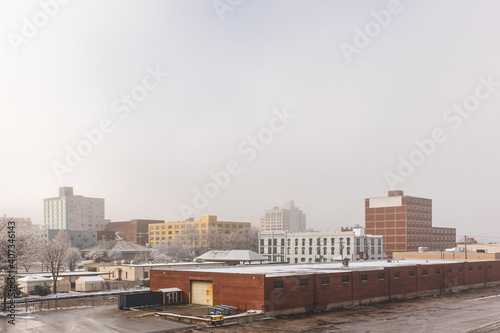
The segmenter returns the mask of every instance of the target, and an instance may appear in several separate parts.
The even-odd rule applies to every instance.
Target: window
[[[321,284],[324,285],[329,285],[330,281],[328,277],[326,278],[322,278],[321,280]]]
[[[363,282],[367,281],[368,277],[367,274],[362,274],[361,277],[361,281]]]
[[[491,270],[491,265],[488,265],[487,268],[487,270]]]
[[[414,271],[409,271],[409,277],[414,277],[415,274]]]
[[[300,279],[299,282],[299,287],[306,287],[307,285],[308,280],[306,279]]]
[[[400,276],[400,272],[394,272],[394,278],[399,278]]]
[[[451,274],[452,272],[452,268],[447,268],[447,274]]]
[[[481,266],[479,266],[478,269],[480,271],[484,268]]]
[[[274,289],[283,289],[283,281],[275,281],[274,284]]]
[[[378,276],[379,281],[380,280],[384,280],[385,278],[385,273],[379,273]]]
[[[440,275],[440,269],[436,269],[435,272],[436,275]]]
[[[468,268],[469,272],[472,272],[472,266],[469,266]]]
[[[459,273],[462,273],[463,270],[462,267],[459,267],[458,270]]]
[[[349,276],[342,276],[342,283],[349,283]]]
[[[428,275],[428,271],[427,270],[423,270],[422,273],[423,276],[427,276]]]
[[[301,258],[301,262],[306,262],[306,258]]]

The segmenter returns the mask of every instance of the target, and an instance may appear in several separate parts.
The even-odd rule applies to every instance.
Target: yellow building
[[[194,221],[194,219],[189,219],[185,221],[159,223],[149,224],[149,242],[150,246],[154,246],[159,243],[166,242],[173,240],[182,235],[185,236],[190,233],[198,236],[195,240],[197,246],[208,246],[208,232],[210,227],[213,226],[217,227],[222,234],[229,234],[245,228],[251,228],[251,222],[239,222],[217,221],[217,216],[209,215],[205,216],[202,216],[200,221]]]

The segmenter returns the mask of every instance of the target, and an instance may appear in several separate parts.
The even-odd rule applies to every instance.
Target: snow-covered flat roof
[[[102,277],[98,276],[88,276],[86,277],[81,277],[77,280],[81,280],[87,282],[104,282],[104,279]]]
[[[386,260],[374,261],[350,262],[348,267],[342,267],[342,262],[326,263],[283,264],[242,265],[218,267],[205,267],[178,269],[176,270],[181,270],[201,272],[243,274],[250,274],[270,276],[278,276],[301,275],[323,273],[330,273],[349,272],[363,270],[378,270],[387,267],[399,267],[419,265],[428,265],[458,263],[463,263],[463,260],[438,260],[406,259],[396,259],[389,261]],[[481,260],[468,260],[468,262],[481,262]]]
[[[38,275],[30,275],[22,278],[19,278],[18,281],[25,282],[40,282],[53,281],[51,280],[53,279]]]

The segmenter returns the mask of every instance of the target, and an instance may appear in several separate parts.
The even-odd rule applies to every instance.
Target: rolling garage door
[[[212,281],[191,281],[191,303],[194,304],[213,306],[213,296]]]

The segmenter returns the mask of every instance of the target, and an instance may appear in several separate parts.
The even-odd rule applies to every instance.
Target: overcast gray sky
[[[143,218],[181,220],[190,212],[197,218],[210,213],[224,220],[249,221],[258,226],[263,211],[292,199],[307,215],[308,227],[326,231],[364,223],[364,198],[385,196],[390,188],[405,190],[405,194],[433,199],[433,225],[457,228],[457,234],[500,241],[499,181],[500,103],[500,30],[498,1],[275,1],[271,0],[161,1],[7,1],[0,3],[0,65],[1,177],[0,212],[9,216],[30,217],[36,223],[43,223],[43,198],[57,196],[59,186],[73,186],[75,194],[106,199],[106,218],[116,221]],[[219,174],[217,183],[209,173]]]

